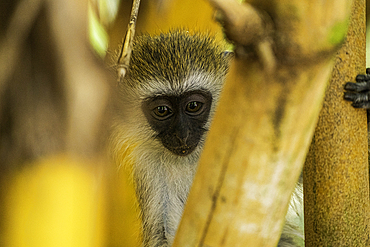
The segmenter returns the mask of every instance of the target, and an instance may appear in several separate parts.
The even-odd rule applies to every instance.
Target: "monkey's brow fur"
[[[179,30],[155,36],[146,35],[138,36],[134,41],[131,61],[131,65],[128,71],[128,79],[133,78],[135,82],[144,83],[150,80],[173,82],[177,82],[186,78],[191,71],[198,70],[211,73],[217,72],[223,74],[227,72],[227,64],[223,56],[224,48],[217,43],[213,38],[205,34],[198,33],[190,34],[188,31]]]

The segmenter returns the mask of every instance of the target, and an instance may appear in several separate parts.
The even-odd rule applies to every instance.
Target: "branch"
[[[255,3],[273,18],[275,30],[272,37],[265,17],[246,4],[240,5],[231,0],[220,1],[212,0],[223,13],[225,17],[225,32],[242,48],[250,45],[258,56],[245,59],[237,54],[231,65],[204,148],[173,246],[275,246],[279,240],[290,197],[300,174],[322,103],[326,86],[332,67],[332,59],[345,38],[350,10],[351,0],[328,0],[328,4],[323,5],[321,0],[291,0],[287,6],[286,1],[274,0],[248,0]],[[274,74],[266,73],[266,64],[261,65],[261,57],[277,56]],[[270,46],[272,38],[274,42],[274,54]],[[310,11],[306,11],[309,4]],[[332,18],[322,18],[328,16]]]
[[[258,11],[251,5],[247,3],[241,4],[235,0],[209,0],[212,5],[223,15],[219,21],[223,25],[226,36],[230,41],[234,42],[236,46],[247,47],[251,46],[255,49],[259,59],[266,71],[271,72],[275,69],[276,62],[272,47],[271,35],[272,31],[272,22],[268,15]],[[237,48],[235,52],[239,52]]]
[[[138,12],[139,10],[140,0],[134,0],[133,3],[130,20],[124,43],[121,49],[121,51],[118,57],[117,64],[117,75],[118,81],[122,80],[126,74],[127,70],[129,66],[131,56],[133,39],[135,34],[136,23],[137,19]]]
[[[343,82],[354,80],[356,75],[365,72],[366,48],[365,1],[361,0],[353,0],[352,14],[349,24],[349,28],[345,43],[337,54],[334,67],[319,118],[311,146],[304,167],[304,179],[305,221],[304,225],[306,240],[306,246],[368,246],[370,214],[369,189],[368,137],[366,113],[365,109],[355,109],[347,102],[343,100]]]

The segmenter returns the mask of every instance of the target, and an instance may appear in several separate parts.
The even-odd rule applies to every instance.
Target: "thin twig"
[[[133,39],[135,34],[136,23],[140,2],[140,0],[134,0],[131,12],[130,22],[129,23],[128,28],[124,42],[122,46],[121,51],[118,57],[117,64],[117,80],[120,81],[123,79],[126,74],[127,70],[129,66],[131,56]]]

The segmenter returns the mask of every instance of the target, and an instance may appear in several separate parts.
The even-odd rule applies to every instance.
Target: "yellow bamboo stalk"
[[[365,0],[355,0],[353,6],[350,24],[346,42],[337,55],[331,81],[327,90],[324,102],[311,146],[307,158],[304,171],[305,221],[306,246],[369,246],[369,178],[366,110],[355,109],[347,102],[343,101],[343,85],[348,81],[354,81],[355,75],[365,72],[365,32],[366,28],[365,21]]]
[[[206,144],[177,235],[173,246],[276,246],[284,219],[291,192],[300,173],[318,116],[324,94],[325,87],[332,67],[332,58],[345,36],[351,1],[330,0],[324,4],[318,0],[285,0],[281,1],[250,1],[271,16],[276,30],[273,36],[276,59],[276,70],[273,74],[266,73],[258,59],[243,59],[237,56],[231,68],[214,120],[207,138]]]

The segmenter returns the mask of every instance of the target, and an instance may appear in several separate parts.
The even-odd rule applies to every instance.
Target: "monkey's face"
[[[199,143],[207,129],[205,127],[208,120],[212,104],[212,97],[210,92],[202,90],[193,90],[180,95],[163,95],[147,98],[142,104],[142,109],[147,120],[153,130],[157,133],[156,138],[160,140],[167,149],[176,155],[185,156],[193,152]]]

